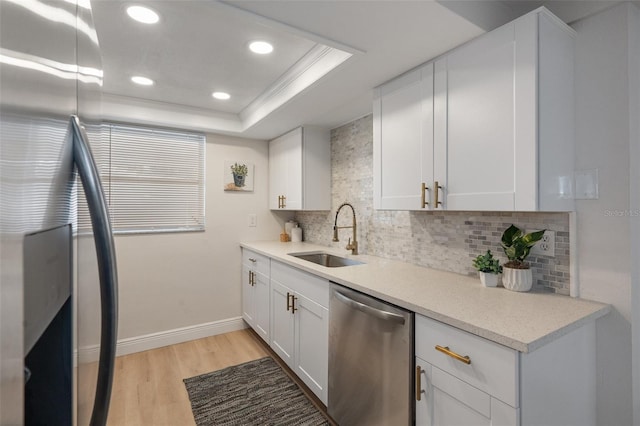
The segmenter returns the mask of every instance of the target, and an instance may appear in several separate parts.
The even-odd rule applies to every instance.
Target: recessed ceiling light
[[[139,22],[147,24],[153,24],[159,22],[159,15],[154,11],[146,7],[140,6],[131,6],[127,8],[127,14],[133,19]]]
[[[228,93],[222,92],[213,92],[212,96],[216,99],[221,100],[226,100],[230,99],[230,95]]]
[[[154,81],[148,78],[141,76],[133,76],[132,78],[131,76],[131,81],[137,84],[146,86],[150,86],[154,84]]]
[[[252,52],[259,54],[268,54],[272,52],[273,51],[273,47],[270,43],[263,41],[254,41],[249,44],[249,47]]]

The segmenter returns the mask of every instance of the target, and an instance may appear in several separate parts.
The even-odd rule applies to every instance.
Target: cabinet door
[[[502,27],[455,51],[446,57],[447,77],[447,151],[448,180],[446,191],[446,202],[448,210],[514,210],[516,177],[514,163],[517,154],[516,149],[515,117],[516,109],[516,41],[514,23]],[[536,162],[535,156],[529,161]]]
[[[422,378],[422,386],[421,401],[416,401],[416,426],[426,425],[433,426],[474,425],[472,426],[492,425],[491,416],[491,396],[473,387],[451,375],[427,363],[419,358],[416,358],[416,365],[424,368]]]
[[[416,416],[415,421],[416,426],[432,426],[433,398],[433,389],[430,384],[431,372],[431,365],[425,361],[418,357],[415,358],[416,373],[415,377],[416,383],[416,403]]]
[[[378,209],[401,210],[422,210],[421,197],[421,185],[424,181],[429,187],[433,180],[433,64],[429,64],[424,67],[410,73],[379,88],[374,103],[374,207]]]
[[[253,327],[256,332],[265,342],[269,343],[270,317],[270,287],[269,278],[260,273],[256,273],[253,287],[254,297],[254,325]]]
[[[302,210],[302,128],[298,128],[271,141],[269,145],[270,189],[270,198],[269,203],[271,209],[290,210]],[[280,205],[278,197],[284,196],[284,206]]]
[[[420,367],[419,383],[420,395],[420,400],[416,400],[416,426],[458,426],[462,425],[477,426],[519,426],[519,410],[512,407],[432,365],[416,356],[416,367]]]
[[[325,405],[327,404],[328,364],[328,310],[296,292],[295,308],[297,308],[295,314],[296,319],[295,334],[295,366],[294,371]]]
[[[242,277],[241,281],[242,285],[242,315],[244,320],[252,327],[254,327],[255,321],[254,315],[255,311],[254,300],[254,289],[251,283],[251,277],[252,271],[247,265],[243,265],[242,270]]]
[[[270,346],[287,364],[290,368],[294,369],[294,316],[289,308],[287,310],[288,302],[288,296],[295,292],[274,280],[271,280],[271,339]]]
[[[280,209],[279,197],[285,195],[286,191],[286,156],[286,144],[279,138],[269,142],[269,203],[270,209]]]

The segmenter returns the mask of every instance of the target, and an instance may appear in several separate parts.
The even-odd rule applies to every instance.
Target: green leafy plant
[[[501,243],[505,254],[509,260],[504,266],[516,269],[528,269],[529,265],[524,261],[529,254],[532,247],[543,237],[546,230],[542,230],[526,234],[513,224],[505,230],[502,236]]]
[[[245,164],[241,164],[235,163],[235,164],[231,166],[231,170],[234,175],[241,176],[246,176],[248,173],[248,169],[246,165]]]
[[[499,260],[494,258],[490,250],[486,250],[488,251],[483,255],[478,255],[473,261],[473,266],[480,272],[498,274],[502,272],[502,266],[499,265]]]

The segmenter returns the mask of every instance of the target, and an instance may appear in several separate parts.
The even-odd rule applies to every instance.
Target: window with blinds
[[[105,128],[107,135],[109,154],[105,156],[102,149],[96,159],[107,198],[113,227],[115,233],[174,232],[203,230],[205,222],[204,178],[205,136],[201,134],[156,129],[116,124],[107,124]]]

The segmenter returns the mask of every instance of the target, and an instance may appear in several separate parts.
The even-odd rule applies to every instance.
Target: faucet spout
[[[338,236],[338,229],[342,229],[351,228],[353,231],[353,235],[352,239],[350,238],[348,243],[346,247],[347,250],[351,250],[353,255],[358,255],[357,230],[357,226],[355,210],[353,206],[349,203],[342,203],[338,208],[336,212],[335,220],[333,230],[333,241],[335,242],[339,241]],[[346,206],[350,207],[352,211],[352,220],[353,218],[352,226],[344,226],[340,227],[337,225],[338,215],[341,209]]]

